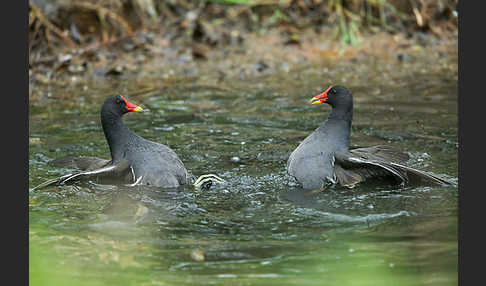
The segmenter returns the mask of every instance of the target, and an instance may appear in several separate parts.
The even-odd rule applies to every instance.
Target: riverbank
[[[439,6],[421,5],[418,10],[402,4],[409,1],[383,1],[393,6],[387,6],[378,12],[361,13],[360,29],[349,30],[360,9],[337,1],[326,4],[319,1],[296,10],[295,3],[274,4],[260,1],[239,3],[189,2],[181,1],[165,4],[167,9],[153,6],[158,16],[149,21],[143,17],[150,10],[148,6],[136,15],[132,15],[136,7],[121,9],[117,1],[108,1],[105,6],[86,4],[80,5],[72,1],[37,1],[31,1],[29,45],[29,99],[31,104],[39,104],[53,97],[66,97],[73,93],[58,93],[63,90],[78,89],[89,91],[90,87],[100,81],[123,80],[129,78],[143,78],[144,83],[152,81],[155,88],[169,82],[199,79],[206,84],[219,85],[226,80],[228,86],[236,85],[236,81],[276,73],[298,73],[307,67],[317,65],[337,68],[341,66],[374,64],[378,62],[401,62],[404,69],[418,61],[431,61],[431,68],[449,69],[453,77],[457,78],[458,31],[453,1],[438,1]],[[386,15],[387,24],[370,22],[365,26],[366,17],[373,19]],[[105,26],[100,27],[100,18],[92,17],[94,12],[105,15]],[[125,92],[144,92],[137,87],[126,87]],[[75,12],[82,13],[75,17],[67,17]],[[366,5],[373,1],[356,1]],[[398,8],[406,14],[398,13]],[[174,10],[170,16],[168,10]]]
[[[344,46],[324,34],[307,33],[298,44],[283,43],[278,32],[262,35],[248,34],[244,44],[202,51],[196,47],[191,48],[172,46],[165,43],[163,39],[154,39],[152,43],[141,44],[129,52],[117,52],[107,48],[92,54],[75,52],[58,55],[50,61],[29,70],[29,99],[31,103],[50,97],[50,87],[77,87],[90,86],[93,81],[114,80],[128,78],[143,78],[147,81],[154,80],[159,82],[202,77],[206,83],[216,84],[226,80],[236,81],[251,77],[257,77],[276,72],[281,73],[294,73],[310,65],[344,66],[365,64],[371,60],[389,62],[400,62],[409,65],[416,61],[431,61],[432,67],[450,69],[452,74],[457,80],[457,69],[458,47],[457,34],[452,33],[442,38],[424,35],[408,38],[401,34],[391,35],[385,32],[363,36],[357,46]],[[435,65],[433,59],[440,59],[445,64]]]

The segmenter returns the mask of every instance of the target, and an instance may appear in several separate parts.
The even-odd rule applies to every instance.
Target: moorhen
[[[377,146],[353,149],[349,149],[351,125],[353,114],[353,98],[350,90],[343,86],[336,85],[330,87],[310,100],[313,104],[327,103],[333,108],[327,119],[317,129],[304,139],[291,154],[287,162],[287,172],[291,177],[295,178],[304,189],[321,190],[332,184],[338,184],[348,188],[352,188],[370,178],[393,178],[403,185],[410,183],[433,183],[449,185],[453,184],[429,173],[401,165],[410,158],[408,154],[389,146]]]
[[[123,122],[122,116],[129,112],[143,112],[142,108],[130,102],[124,97],[120,95],[107,97],[101,109],[101,121],[104,134],[108,143],[111,155],[111,161],[95,157],[82,157],[68,156],[52,160],[51,164],[58,167],[76,168],[81,171],[72,174],[68,174],[45,182],[34,188],[36,189],[57,183],[62,184],[83,179],[87,179],[105,182],[120,182],[135,185],[141,184],[167,188],[173,188],[192,183],[197,187],[208,187],[214,182],[223,182],[224,180],[213,174],[203,175],[196,180],[190,176],[183,163],[174,151],[165,145],[145,139],[128,129]]]

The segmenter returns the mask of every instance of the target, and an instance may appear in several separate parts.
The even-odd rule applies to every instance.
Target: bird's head
[[[351,93],[350,90],[343,86],[337,85],[333,86],[331,86],[322,92],[310,99],[311,104],[315,104],[326,103],[330,104],[332,106],[342,102],[346,102],[350,100],[352,101]]]

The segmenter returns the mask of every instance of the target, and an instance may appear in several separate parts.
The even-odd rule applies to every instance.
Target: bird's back
[[[188,183],[189,179],[188,173],[182,162],[175,152],[167,146],[160,143],[147,140],[137,135],[137,139],[131,142],[126,145],[126,152],[125,156],[129,161],[134,171],[136,179],[142,177],[140,183],[145,185],[149,185],[165,187],[177,187]]]

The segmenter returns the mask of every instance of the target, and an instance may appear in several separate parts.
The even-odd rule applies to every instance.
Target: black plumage
[[[141,112],[142,108],[128,101],[125,97],[118,95],[106,98],[101,110],[101,123],[111,154],[111,160],[94,157],[83,157],[69,156],[53,160],[52,164],[59,167],[77,168],[79,172],[68,174],[56,179],[50,180],[36,187],[37,188],[44,187],[56,183],[66,183],[81,179],[125,183],[135,185],[141,184],[168,188],[172,188],[196,182],[197,186],[214,181],[222,182],[223,180],[215,175],[204,175],[194,182],[194,178],[188,172],[183,163],[174,151],[165,145],[145,139],[129,129],[122,120],[122,116],[130,111]]]
[[[293,177],[306,189],[321,189],[330,184],[339,184],[346,187],[351,188],[364,181],[371,178],[390,178],[402,184],[428,183],[447,184],[451,183],[434,175],[402,165],[409,159],[409,155],[391,146],[377,146],[353,149],[349,148],[351,125],[353,117],[353,98],[350,90],[343,86],[332,86],[311,100],[313,104],[328,103],[332,108],[330,115],[318,128],[303,140],[291,154],[287,163],[287,173]]]

